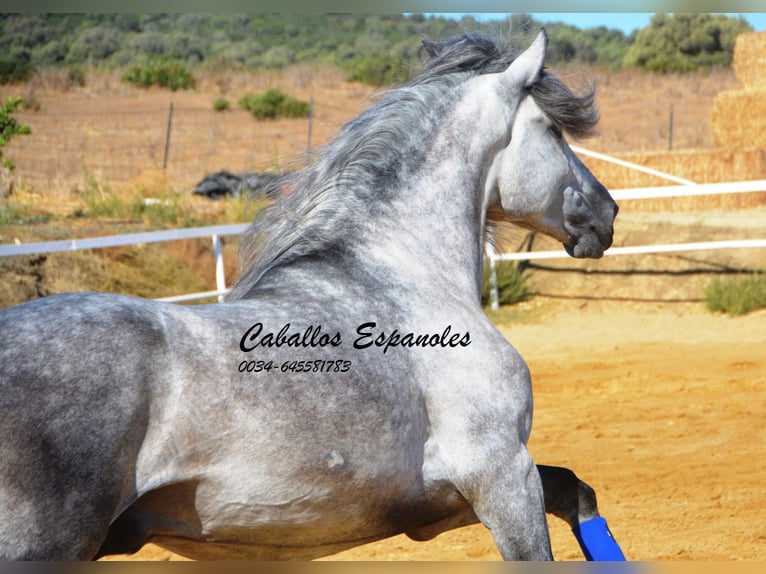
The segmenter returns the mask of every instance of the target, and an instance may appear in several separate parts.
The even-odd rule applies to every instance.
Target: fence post
[[[223,260],[221,236],[217,235],[212,235],[213,249],[215,259],[216,281],[216,290],[220,293],[226,290],[226,286]],[[224,295],[219,293],[218,299],[219,302],[223,301]]]
[[[489,262],[490,272],[489,276],[491,309],[496,312],[499,308],[499,297],[497,279],[497,273],[496,262],[494,253],[489,255]]]
[[[669,131],[668,148],[669,152],[673,150],[673,142],[674,120],[674,106],[671,102],[670,106],[669,119]]]
[[[311,144],[313,127],[314,105],[314,100],[313,95],[311,95],[309,105],[308,125],[307,146],[307,151],[311,153]]]
[[[169,106],[165,138],[164,152],[163,159],[163,170],[165,170],[167,165],[169,152],[170,137],[172,124],[173,110],[173,103],[171,102]]]

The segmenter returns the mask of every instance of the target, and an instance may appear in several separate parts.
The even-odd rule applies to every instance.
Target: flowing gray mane
[[[422,49],[430,58],[423,72],[402,87],[386,92],[381,100],[342,128],[337,138],[322,149],[316,161],[282,181],[294,191],[287,196],[261,211],[242,239],[239,253],[240,275],[227,300],[249,298],[253,289],[270,269],[301,258],[343,251],[344,238],[353,233],[358,221],[383,206],[400,188],[400,179],[415,173],[425,159],[423,153],[441,121],[460,97],[460,85],[471,77],[504,71],[519,53],[482,35],[464,35],[446,42],[423,41]],[[598,120],[592,87],[579,97],[555,76],[543,70],[528,89],[539,105],[550,117],[556,129],[579,138],[591,135]]]

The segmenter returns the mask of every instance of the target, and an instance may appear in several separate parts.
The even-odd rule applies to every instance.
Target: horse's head
[[[542,71],[547,44],[545,32],[541,31],[534,43],[511,63],[506,70],[494,75],[494,95],[500,98],[510,123],[507,144],[495,155],[487,180],[490,202],[501,206],[507,219],[524,227],[543,232],[561,241],[571,256],[598,258],[611,246],[613,235],[613,224],[618,208],[606,189],[575,155],[563,137],[563,131],[570,131],[582,136],[595,126],[597,117],[591,97],[577,98],[557,79]]]

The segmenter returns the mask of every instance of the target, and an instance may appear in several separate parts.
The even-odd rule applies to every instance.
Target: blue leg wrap
[[[609,530],[606,520],[599,516],[583,522],[573,529],[574,534],[582,550],[587,561],[625,561],[626,559],[619,546]]]

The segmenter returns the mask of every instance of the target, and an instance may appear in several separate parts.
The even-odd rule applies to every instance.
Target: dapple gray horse
[[[592,92],[578,97],[543,67],[547,39],[544,32],[520,55],[479,36],[466,35],[445,43],[425,42],[430,59],[423,73],[400,89],[394,89],[345,127],[312,164],[290,177],[291,193],[264,210],[242,241],[240,278],[224,304],[188,307],[107,294],[64,294],[40,299],[3,311],[0,320],[0,557],[7,559],[84,559],[136,550],[148,540],[192,558],[310,559],[403,532],[421,541],[448,529],[482,521],[505,559],[551,559],[545,508],[575,525],[598,514],[592,490],[568,470],[535,465],[526,447],[532,420],[532,392],[526,363],[484,315],[479,301],[483,247],[489,212],[497,210],[516,223],[554,236],[575,257],[600,257],[611,244],[616,203],[570,149],[561,134],[588,135],[596,123]]]

